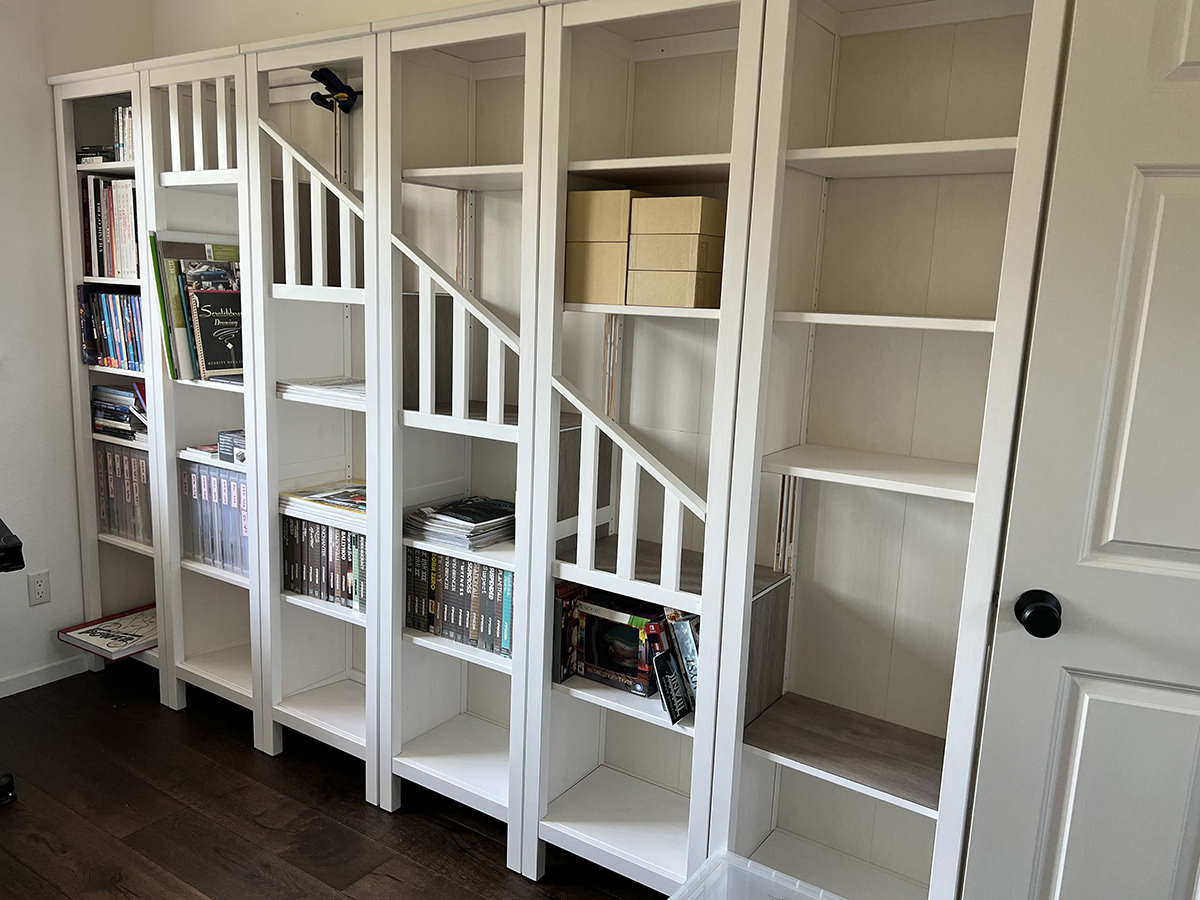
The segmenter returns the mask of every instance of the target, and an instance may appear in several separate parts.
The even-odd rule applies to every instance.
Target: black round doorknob
[[[1030,635],[1037,638],[1048,638],[1057,634],[1061,627],[1062,613],[1061,605],[1056,597],[1048,591],[1033,589],[1025,592],[1017,599],[1014,609],[1015,617]]]

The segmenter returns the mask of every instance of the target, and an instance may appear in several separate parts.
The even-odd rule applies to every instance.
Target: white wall
[[[63,284],[51,89],[46,85],[47,55],[44,24],[71,14],[59,0],[0,0],[0,56],[7,64],[6,128],[0,130],[0,210],[0,270],[5,273],[0,298],[0,497],[0,516],[23,540],[27,570],[0,574],[0,697],[82,669],[82,659],[55,639],[56,628],[79,621],[82,611],[78,518],[73,470],[73,440],[68,384],[68,343]],[[71,16],[80,28],[75,39],[54,44],[56,58],[86,65],[108,64],[88,42],[94,32],[78,16]],[[28,607],[25,574],[32,570],[50,570],[52,601],[48,606]]]

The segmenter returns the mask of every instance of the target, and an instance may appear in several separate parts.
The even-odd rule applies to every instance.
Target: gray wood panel
[[[772,704],[783,696],[786,655],[787,630],[790,590],[790,579],[786,579],[755,598],[752,603],[749,646],[745,714],[746,721],[753,722]]]

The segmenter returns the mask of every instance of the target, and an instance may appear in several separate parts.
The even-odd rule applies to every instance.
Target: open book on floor
[[[71,645],[109,660],[117,660],[156,647],[158,643],[155,606],[149,605],[81,624],[64,628],[58,631],[59,640]]]

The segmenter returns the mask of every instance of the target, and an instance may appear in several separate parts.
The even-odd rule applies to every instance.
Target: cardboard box
[[[566,224],[566,242],[619,242],[628,240],[630,229],[631,201],[635,198],[645,197],[645,193],[628,190],[604,190],[600,191],[572,191],[567,193]]]
[[[564,277],[564,302],[621,305],[626,303],[626,294],[628,255],[628,242],[567,242],[566,247]]]
[[[628,275],[627,305],[675,307],[680,308],[716,308],[720,307],[721,274],[690,271],[655,271],[631,270]]]
[[[631,232],[638,234],[699,234],[723,236],[725,232],[726,203],[707,197],[691,196],[687,197],[645,197],[633,199],[631,209]]]
[[[629,268],[633,270],[721,272],[724,243],[723,238],[704,234],[632,234],[630,239]]]

